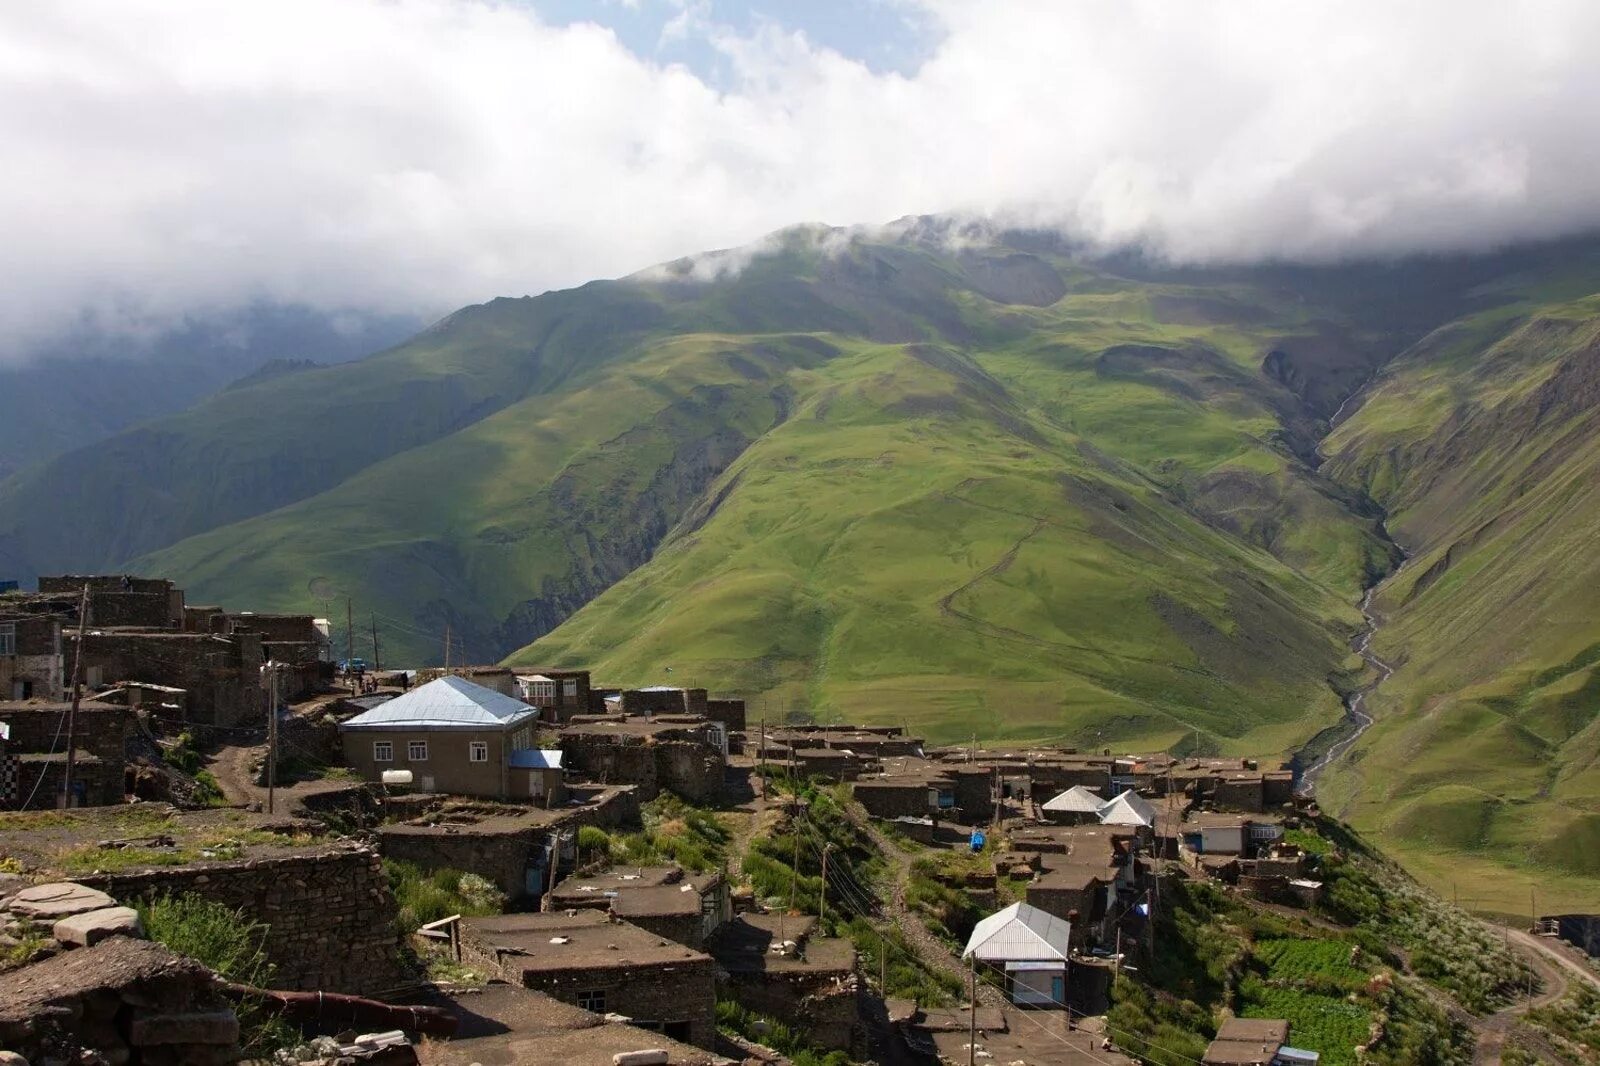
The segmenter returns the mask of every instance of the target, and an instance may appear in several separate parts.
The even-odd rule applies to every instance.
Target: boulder
[[[55,922],[52,931],[54,938],[62,943],[77,946],[90,946],[109,936],[120,935],[139,937],[143,935],[142,926],[137,912],[130,907],[114,906],[65,917]]]
[[[37,920],[49,922],[73,915],[117,906],[115,901],[106,893],[75,883],[64,882],[35,885],[22,889],[11,896],[6,905],[11,912]]]
[[[137,1047],[178,1044],[233,1045],[239,1040],[239,1025],[236,1015],[230,1010],[152,1015],[134,1018],[130,1027],[129,1042]]]

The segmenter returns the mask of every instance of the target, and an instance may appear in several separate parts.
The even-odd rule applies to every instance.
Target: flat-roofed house
[[[381,780],[386,770],[410,770],[413,787],[420,791],[552,802],[550,774],[560,775],[560,760],[533,748],[538,710],[514,698],[456,676],[445,676],[384,702],[339,724],[346,761],[369,780]]]
[[[981,920],[975,926],[962,957],[974,956],[979,967],[986,966],[1004,976],[1008,996],[1013,1003],[1026,1006],[1061,1007],[1066,1003],[1067,966],[1070,953],[1070,922],[1020,901]]]

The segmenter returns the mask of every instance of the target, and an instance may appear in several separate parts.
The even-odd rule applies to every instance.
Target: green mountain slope
[[[180,579],[194,599],[327,612],[346,593],[382,627],[388,660],[439,661],[449,633],[455,658],[582,663],[617,685],[681,678],[750,696],[771,711],[903,718],[934,737],[1021,735],[1286,753],[1339,716],[1335,686],[1355,683],[1356,599],[1398,559],[1365,487],[1394,509],[1395,493],[1340,459],[1333,479],[1318,471],[1327,418],[1390,358],[1444,323],[1515,318],[1518,285],[1564,271],[1576,253],[1564,246],[1483,259],[1204,271],[1084,257],[1038,236],[957,234],[926,220],[871,239],[812,227],[785,232],[755,253],[682,262],[617,281],[464,309],[406,344],[357,363],[261,379],[0,484],[0,569],[19,574],[124,565]]]
[[[1447,892],[1454,886],[1472,905],[1526,916],[1533,887],[1541,910],[1593,907],[1600,891],[1600,566],[1594,547],[1600,511],[1600,294],[1600,270],[1593,266],[1562,283],[1521,287],[1515,300],[1432,333],[1385,370],[1357,411],[1329,438],[1330,471],[1349,484],[1366,488],[1388,509],[1390,529],[1414,556],[1375,598],[1385,621],[1373,647],[1398,670],[1374,698],[1380,721],[1322,787],[1324,796]]]

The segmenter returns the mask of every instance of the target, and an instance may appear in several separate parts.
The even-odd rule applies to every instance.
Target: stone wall
[[[188,714],[199,723],[232,727],[264,715],[260,673],[262,661],[259,635],[245,632],[227,640],[213,635],[164,632],[92,631],[85,640],[84,669],[98,671],[103,682],[142,681],[184,689],[188,692]],[[66,654],[70,660],[76,643],[76,632],[65,634]]]
[[[731,731],[742,731],[746,730],[746,701],[739,699],[707,699],[705,706],[705,714],[711,719],[722,722]]]
[[[810,1042],[829,1050],[847,1050],[853,1048],[860,1018],[856,974],[852,971],[815,971],[792,970],[777,972],[742,972],[726,974],[722,981],[725,994],[753,1012],[780,1019],[805,1034]]]
[[[237,908],[270,927],[265,946],[276,971],[272,986],[280,988],[370,994],[394,987],[405,979],[398,960],[400,938],[396,923],[397,908],[376,852],[364,847],[336,846],[323,851],[188,867],[155,869],[82,877],[81,882],[104,890],[122,902],[164,894],[193,894]]]
[[[702,803],[714,799],[722,788],[726,760],[718,750],[698,741],[677,741],[631,736],[572,733],[563,737],[561,744],[568,768],[597,783],[637,785],[643,800],[654,798],[663,789],[673,791],[691,802]]]
[[[637,1021],[661,1022],[673,1027],[667,1035],[706,1049],[716,1046],[714,963],[709,957],[679,960],[668,965],[644,964],[628,967],[612,965],[543,970],[527,970],[517,955],[507,955],[503,961],[468,937],[463,939],[463,960],[481,972],[487,972],[509,982],[544,993],[575,1006],[580,992],[604,992],[606,1013],[620,1014]],[[674,1027],[686,1023],[686,1033]]]
[[[1219,808],[1233,811],[1258,812],[1264,810],[1264,783],[1260,775],[1251,777],[1234,779],[1219,779],[1211,795],[1212,802]]]

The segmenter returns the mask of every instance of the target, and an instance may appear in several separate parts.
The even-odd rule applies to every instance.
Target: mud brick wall
[[[566,767],[593,781],[609,784],[627,784],[637,786],[645,800],[653,798],[659,793],[655,752],[639,737],[604,737],[568,734],[561,742]]]
[[[325,851],[185,868],[155,869],[79,878],[80,882],[103,890],[121,901],[191,893],[244,911],[251,918],[271,927],[264,946],[276,972],[271,984],[277,988],[371,994],[398,986],[405,978],[399,964],[400,937],[397,926],[397,908],[376,852],[363,848],[339,847]]]
[[[989,821],[994,815],[993,792],[995,785],[995,776],[993,770],[983,769],[966,770],[957,768],[949,771],[955,782],[955,800],[963,819],[972,822]]]

